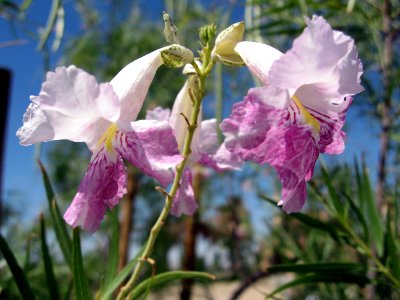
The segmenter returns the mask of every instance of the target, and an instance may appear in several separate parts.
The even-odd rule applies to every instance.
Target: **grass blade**
[[[46,235],[45,222],[43,214],[41,214],[40,217],[40,232],[41,244],[42,256],[44,264],[46,280],[50,295],[50,299],[52,299],[56,300],[60,299],[60,295],[58,286],[57,281],[55,277],[54,272],[52,260],[50,255],[46,239]]]
[[[361,200],[365,205],[365,209],[366,219],[369,223],[369,227],[371,236],[371,242],[372,240],[379,256],[382,255],[383,248],[383,244],[384,232],[383,225],[381,221],[380,214],[378,208],[372,188],[367,170],[364,165],[361,175],[361,185],[359,188],[359,192]]]
[[[0,233],[0,249],[10,269],[19,291],[23,299],[36,299],[36,298],[32,290],[22,269],[19,265],[15,257],[3,236]]]
[[[273,292],[267,295],[267,299],[272,297],[278,293],[292,287],[305,284],[328,283],[338,283],[357,284],[362,286],[370,282],[369,278],[363,275],[347,274],[329,275],[331,274],[306,274],[287,283],[274,290]]]
[[[331,181],[331,177],[326,167],[326,166],[321,163],[321,169],[324,182],[328,189],[328,194],[332,204],[338,214],[338,217],[343,218],[345,212],[343,203],[340,201],[339,196],[336,191],[332,185]]]
[[[201,279],[214,280],[215,276],[208,273],[203,272],[189,271],[174,271],[170,272],[165,272],[147,279],[143,281],[139,284],[137,286],[131,293],[128,297],[130,299],[137,299],[145,292],[150,289],[154,287],[174,280],[191,278],[192,279]]]
[[[50,214],[53,222],[56,236],[65,260],[72,270],[72,259],[71,255],[72,243],[71,238],[68,232],[67,227],[61,215],[59,208],[55,199],[55,195],[51,184],[46,170],[44,166],[40,160],[37,160],[38,164],[42,174],[43,180],[45,187],[47,197],[50,210]]]
[[[54,26],[59,8],[61,5],[61,0],[53,0],[51,10],[49,15],[48,18],[46,26],[42,34],[41,35],[38,47],[38,51],[41,51],[49,38],[51,32]]]
[[[90,294],[89,288],[85,272],[83,265],[80,242],[80,231],[79,227],[73,229],[73,242],[72,255],[73,269],[73,273],[75,292],[75,300],[86,300],[91,299]]]
[[[100,300],[107,300],[112,294],[124,281],[128,276],[133,269],[142,253],[144,249],[143,247],[130,262],[113,278],[113,280],[106,285],[104,285],[104,287],[100,293]]]
[[[324,272],[329,272],[330,275],[336,272],[339,274],[343,273],[356,272],[365,272],[365,266],[360,264],[355,263],[339,262],[333,263],[321,263],[299,264],[285,264],[272,266],[267,269],[269,273],[278,273],[287,272],[302,273],[319,272],[323,273]]]

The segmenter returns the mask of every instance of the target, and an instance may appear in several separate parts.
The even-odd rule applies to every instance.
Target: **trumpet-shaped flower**
[[[313,16],[312,20],[307,20],[307,27],[294,42],[291,50],[284,54],[269,46],[252,42],[239,42],[235,48],[253,74],[259,78],[264,87],[250,89],[243,101],[234,105],[231,116],[223,121],[220,126],[226,137],[226,148],[246,160],[251,160],[261,164],[268,163],[276,170],[282,184],[282,194],[280,204],[287,213],[296,212],[303,207],[306,197],[306,182],[312,177],[315,163],[320,153],[339,154],[343,152],[345,134],[342,130],[345,120],[345,114],[352,100],[351,96],[363,90],[360,81],[362,66],[352,39],[341,32],[332,30],[329,24],[321,17]]]
[[[184,213],[191,216],[196,210],[197,206],[192,186],[192,174],[191,169],[197,163],[212,168],[218,172],[240,168],[242,161],[239,156],[227,150],[224,144],[220,146],[218,142],[217,125],[216,119],[203,120],[200,112],[197,122],[197,128],[194,135],[191,146],[191,155],[186,169],[184,170],[180,184],[180,188],[175,196],[171,213],[177,217]],[[167,120],[174,131],[180,152],[182,153],[187,132],[187,126],[182,115],[189,118],[193,109],[192,102],[190,98],[189,89],[195,90],[197,75],[189,75],[188,79],[179,93],[176,98],[171,112],[167,109],[159,107],[147,112],[147,119],[162,120]]]
[[[157,69],[166,60],[162,57],[164,48],[155,51],[127,65],[108,83],[99,84],[93,76],[75,66],[59,67],[53,72],[49,72],[38,96],[31,96],[31,102],[24,116],[23,125],[17,132],[21,145],[28,145],[45,141],[66,139],[76,142],[85,142],[93,154],[88,169],[71,204],[64,215],[65,221],[73,227],[80,226],[88,232],[96,231],[108,208],[112,209],[126,192],[127,174],[122,160],[125,159],[145,173],[165,185],[172,181],[174,174],[174,168],[182,159],[179,153],[172,129],[166,121],[145,120],[135,121]]]

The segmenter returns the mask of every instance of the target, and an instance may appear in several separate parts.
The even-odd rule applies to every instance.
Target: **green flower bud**
[[[161,51],[161,56],[164,64],[168,67],[173,68],[178,68],[193,62],[194,58],[192,51],[187,48],[177,44],[173,44],[164,48],[165,49]]]
[[[214,40],[216,33],[217,26],[214,24],[210,24],[208,25],[202,26],[199,31],[199,37],[200,39],[202,44],[205,45],[210,42]]]

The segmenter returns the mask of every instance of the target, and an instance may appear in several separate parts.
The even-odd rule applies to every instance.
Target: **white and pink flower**
[[[234,105],[231,116],[223,121],[220,126],[226,137],[225,144],[227,149],[247,160],[251,160],[261,164],[267,163],[274,167],[282,184],[282,194],[280,204],[287,213],[299,211],[303,207],[306,197],[306,183],[313,175],[315,163],[320,153],[339,154],[343,152],[345,134],[342,130],[345,120],[345,114],[352,100],[351,96],[363,90],[360,81],[362,66],[352,39],[341,32],[332,30],[329,24],[321,17],[314,16],[307,23],[307,27],[294,42],[292,48],[285,54],[267,45],[251,42],[239,42],[235,48],[252,73],[262,82],[263,87],[250,89],[243,101]]]
[[[197,128],[193,137],[191,147],[191,155],[182,176],[180,183],[180,187],[173,201],[173,205],[171,212],[174,216],[179,216],[183,213],[189,215],[193,215],[198,206],[195,197],[192,185],[192,168],[196,163],[206,167],[212,168],[219,173],[226,170],[240,169],[242,162],[239,156],[227,150],[224,144],[219,146],[217,130],[217,123],[216,119],[211,119],[202,121],[202,113],[200,112],[197,122]],[[147,119],[164,120],[168,121],[174,132],[180,152],[183,152],[184,143],[187,133],[187,126],[182,114],[189,119],[193,109],[192,102],[190,98],[189,89],[195,90],[195,86],[197,78],[197,75],[190,75],[176,98],[171,112],[167,109],[159,107],[147,112]],[[191,68],[186,65],[184,73],[190,73]]]
[[[32,96],[30,104],[24,116],[23,125],[17,132],[21,144],[26,145],[53,140],[67,139],[76,142],[85,142],[93,154],[87,171],[71,204],[64,215],[66,222],[73,227],[80,226],[85,230],[91,232],[96,231],[108,208],[112,209],[126,192],[127,176],[125,167],[122,160],[127,160],[147,175],[153,177],[165,186],[173,180],[175,167],[182,159],[172,129],[166,121],[146,120],[135,121],[140,110],[156,71],[164,63],[161,54],[163,49],[159,49],[131,63],[124,68],[108,83],[99,84],[93,76],[75,66],[59,67],[53,72],[49,72],[38,96]]]

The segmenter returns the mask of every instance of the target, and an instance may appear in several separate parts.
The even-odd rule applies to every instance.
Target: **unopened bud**
[[[175,25],[173,23],[171,18],[168,13],[164,11],[163,13],[164,27],[164,35],[166,39],[166,41],[170,44],[179,44],[179,40],[177,34],[177,29]]]
[[[205,45],[210,42],[214,40],[216,33],[217,26],[214,24],[210,24],[208,25],[202,26],[199,31],[199,37],[203,45]]]
[[[163,62],[167,67],[174,68],[178,68],[183,66],[186,64],[192,63],[194,59],[194,56],[191,50],[180,45],[176,44],[165,47],[161,52],[161,55]]]
[[[244,34],[245,27],[244,22],[240,22],[233,24],[224,30],[218,35],[216,39],[215,46],[212,52],[213,59],[218,59],[222,62],[229,65],[241,66],[245,64],[244,63],[240,56],[234,51],[235,46],[240,42],[241,42]]]

